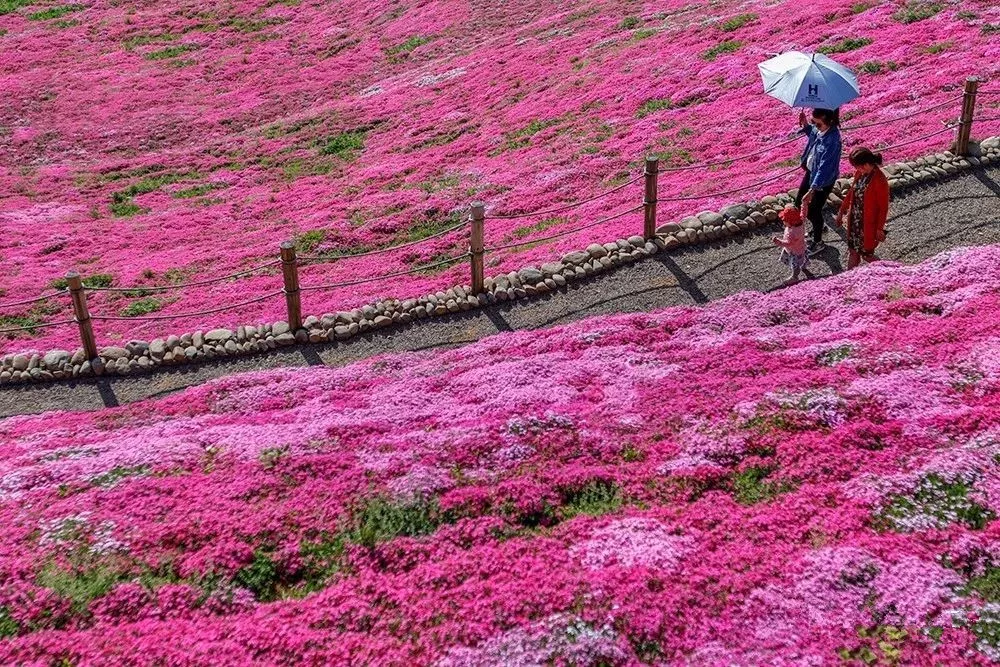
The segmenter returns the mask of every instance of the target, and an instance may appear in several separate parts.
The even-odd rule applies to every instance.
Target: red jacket
[[[888,181],[882,170],[876,167],[872,174],[871,181],[865,190],[863,206],[863,243],[865,254],[873,253],[879,242],[878,237],[884,230],[888,212],[889,202],[889,186]],[[855,189],[853,183],[840,206],[840,213],[846,216],[850,225],[850,210],[853,204]],[[854,183],[863,175],[858,169],[854,176]]]

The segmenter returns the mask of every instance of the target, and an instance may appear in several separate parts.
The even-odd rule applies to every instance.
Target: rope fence
[[[261,302],[283,294],[283,291],[276,291],[259,297],[217,308],[169,315],[149,316],[138,316],[132,317],[124,316],[92,315],[90,319],[101,321],[160,321],[170,319],[177,319],[210,315]]]
[[[505,250],[528,246],[571,235],[579,232],[619,218],[642,209],[644,205],[639,205],[630,209],[614,215],[600,219],[591,223],[579,226],[573,229],[543,237],[526,241],[496,246],[491,246],[485,249],[496,251]]]
[[[141,292],[145,293],[154,292],[159,292],[205,286],[221,283],[247,276],[269,267],[280,265],[280,260],[274,260],[249,269],[217,278],[175,284],[167,286],[137,286],[115,287],[88,287],[87,289],[99,292],[120,293]]]
[[[891,145],[880,149],[880,151],[886,151],[893,150],[897,148],[919,142],[929,138],[951,132],[959,125],[956,123],[939,130],[919,136],[913,139]]]
[[[670,202],[679,201],[687,201],[705,199],[726,195],[753,189],[763,185],[785,177],[800,170],[799,166],[773,176],[742,187],[718,192],[695,195],[683,196],[676,196],[659,199],[658,201],[666,201]]]
[[[22,305],[28,305],[45,301],[51,298],[68,294],[68,292],[63,290],[64,291],[59,291],[33,298],[4,304],[0,305],[0,311],[10,308]]]
[[[527,217],[543,216],[566,211],[606,197],[640,181],[645,177],[641,175],[610,190],[598,194],[592,197],[555,208],[545,210],[513,214],[496,215],[490,216],[494,219],[517,219]]]
[[[385,274],[369,278],[343,282],[303,287],[299,288],[299,291],[304,292],[323,290],[328,290],[380,281],[385,279],[414,274],[447,265],[469,257],[471,253],[468,252],[433,263],[414,267],[408,270]]]
[[[300,262],[307,262],[316,264],[336,261],[344,259],[357,258],[382,254],[413,246],[419,245],[431,240],[445,236],[457,230],[466,226],[466,222],[461,222],[428,236],[412,241],[379,249],[358,253],[351,253],[336,255],[298,255],[297,258]]]
[[[69,319],[52,322],[43,323],[0,329],[0,334],[23,332],[27,331],[32,332],[38,329],[41,329],[66,325],[75,323],[75,319]]]
[[[227,312],[281,297],[285,299],[289,329],[294,332],[303,327],[301,295],[375,283],[454,265],[468,259],[473,295],[484,292],[484,257],[486,253],[518,249],[573,235],[643,211],[643,238],[651,242],[656,236],[658,202],[680,202],[710,199],[748,191],[785,178],[800,170],[797,166],[741,187],[699,194],[659,197],[657,176],[732,164],[773,152],[775,148],[799,141],[803,137],[797,134],[753,152],[674,167],[660,167],[657,157],[647,157],[642,173],[611,189],[587,198],[541,210],[491,215],[492,219],[505,220],[548,216],[578,208],[625,190],[644,181],[642,203],[594,221],[540,237],[486,246],[485,241],[485,204],[472,202],[467,219],[418,239],[358,253],[319,254],[298,254],[294,243],[288,240],[280,245],[280,258],[218,277],[158,286],[87,287],[77,271],[66,274],[67,289],[0,305],[0,311],[39,303],[55,297],[70,296],[74,318],[0,329],[0,334],[14,334],[76,323],[87,358],[99,356],[92,322],[153,322],[200,317]],[[256,297],[214,308],[173,314],[133,316],[89,313],[87,292],[146,294],[205,287],[243,278],[280,265],[283,288]],[[380,255],[425,244],[467,228],[469,249],[462,253],[403,270],[332,283],[300,285],[300,267]],[[954,150],[957,155],[969,155],[970,134],[973,122],[1000,121],[1000,116],[975,116],[977,95],[999,95],[1000,89],[978,90],[979,80],[973,77],[966,80],[963,95],[893,118],[841,127],[845,131],[854,131],[898,123],[920,115],[943,109],[961,100],[960,120],[945,123],[943,128],[884,147],[880,151],[889,151],[948,133],[956,132]]]
[[[906,120],[915,116],[934,111],[951,105],[958,101],[962,100],[964,96],[957,96],[939,104],[912,112],[905,115],[885,120],[862,124],[843,126],[839,127],[843,131],[851,131],[890,124]]]
[[[801,136],[794,136],[785,140],[771,144],[766,148],[753,152],[713,161],[709,161],[687,165],[674,167],[658,168],[657,173],[668,173],[702,169],[715,166],[724,165],[765,154],[771,152],[774,148],[800,141]]]

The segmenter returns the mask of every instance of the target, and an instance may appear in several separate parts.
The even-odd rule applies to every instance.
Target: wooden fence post
[[[297,260],[294,242],[286,241],[280,244],[280,251],[284,286],[283,291],[286,298],[288,325],[293,332],[302,327],[301,304]]]
[[[962,105],[961,115],[956,142],[956,154],[962,156],[968,155],[969,142],[971,134],[971,129],[973,121],[978,87],[979,81],[978,77],[973,76],[966,79]]]
[[[75,320],[78,325],[80,337],[88,359],[94,359],[98,357],[96,342],[91,318],[88,309],[85,290],[79,273],[72,271],[66,274],[66,278],[72,301]]]
[[[480,202],[472,202],[471,209],[470,254],[472,293],[478,295],[484,291],[484,228],[485,218],[484,205]]]
[[[645,161],[644,178],[645,184],[643,206],[644,204],[644,237],[647,241],[655,238],[656,228],[657,184],[658,159],[654,157],[647,157]]]

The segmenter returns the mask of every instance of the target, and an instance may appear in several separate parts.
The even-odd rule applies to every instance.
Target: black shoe
[[[823,253],[826,249],[826,245],[822,240],[817,243],[810,243],[807,250],[810,257],[813,257]]]

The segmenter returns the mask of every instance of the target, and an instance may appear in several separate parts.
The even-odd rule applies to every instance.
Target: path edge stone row
[[[300,330],[294,331],[283,321],[173,335],[148,341],[134,340],[124,345],[100,348],[98,358],[87,359],[83,349],[8,354],[0,358],[0,387],[108,375],[127,375],[220,358],[250,355],[298,344],[344,341],[375,330],[509,301],[515,301],[558,290],[573,282],[683,246],[712,242],[746,233],[778,221],[778,212],[794,200],[795,189],[755,201],[730,205],[719,211],[706,211],[657,227],[657,237],[648,241],[639,235],[606,243],[591,243],[586,249],[566,253],[558,260],[485,279],[483,293],[474,294],[467,284],[412,299],[386,299],[351,310],[306,317]],[[947,179],[979,167],[1000,165],[1000,136],[993,136],[974,145],[973,155],[964,157],[946,151],[883,167],[893,191]],[[838,179],[827,206],[839,207],[850,183],[849,177]]]

